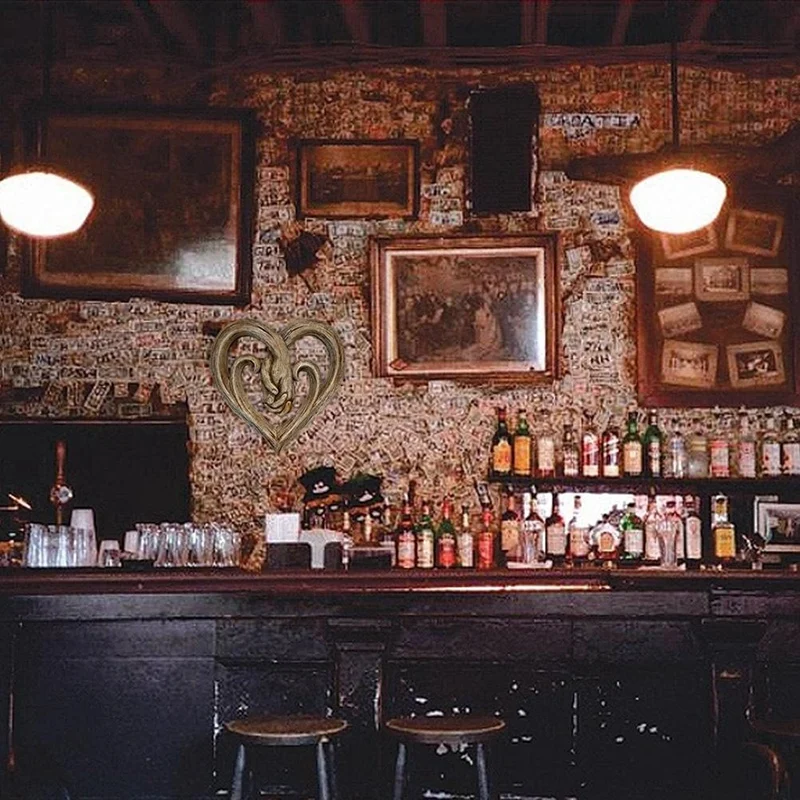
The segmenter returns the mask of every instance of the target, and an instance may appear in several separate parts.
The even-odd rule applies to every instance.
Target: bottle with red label
[[[600,437],[592,421],[587,418],[581,437],[581,472],[584,477],[598,477],[600,474]]]
[[[492,521],[492,511],[488,508],[483,508],[482,515],[481,528],[478,534],[477,541],[477,569],[486,570],[494,568],[495,564],[495,534]]]
[[[413,520],[411,503],[408,495],[406,495],[403,502],[401,516],[396,535],[396,544],[397,550],[396,563],[399,568],[412,569],[416,564],[416,537]]]
[[[725,478],[730,477],[730,447],[728,434],[723,425],[720,410],[716,408],[714,414],[715,420],[714,431],[709,441],[710,459],[710,472],[712,478]]]

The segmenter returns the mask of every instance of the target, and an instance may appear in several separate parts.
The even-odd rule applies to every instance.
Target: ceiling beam
[[[689,41],[699,41],[703,39],[708,23],[718,3],[718,0],[699,0],[696,10],[690,23],[684,40]]]
[[[341,8],[345,23],[351,38],[354,42],[363,43],[371,43],[370,26],[366,7],[363,0],[340,0]]]
[[[255,41],[274,47],[282,44],[284,40],[283,20],[277,2],[273,0],[261,0],[257,2],[250,0],[248,4],[251,18]]]
[[[632,13],[635,0],[619,0],[611,40],[611,46],[619,46],[624,44]]]
[[[447,43],[447,17],[446,0],[419,0],[422,25],[423,42],[426,47],[445,47]]]
[[[535,43],[542,45],[547,44],[548,26],[548,17],[550,4],[550,0],[537,0],[536,5],[535,39]]]
[[[525,45],[533,44],[535,31],[535,0],[521,0],[520,5],[520,44]]]

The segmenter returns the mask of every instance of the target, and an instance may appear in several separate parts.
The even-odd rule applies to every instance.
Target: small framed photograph
[[[419,144],[417,140],[300,140],[297,149],[297,217],[352,218],[416,218],[418,211],[419,185]]]
[[[662,267],[655,270],[655,292],[659,295],[691,295],[693,291],[693,273],[691,267]]]
[[[760,536],[765,540],[766,544],[764,548],[765,552],[788,553],[800,552],[800,504],[796,503],[764,502],[757,503],[758,522],[757,529]]]
[[[777,339],[781,336],[787,315],[781,310],[756,302],[750,302],[747,307],[743,318],[742,327],[746,330],[766,338]]]
[[[703,323],[697,305],[693,301],[662,309],[658,313],[662,333],[665,338],[672,338],[703,328]]]
[[[773,268],[761,267],[750,269],[750,285],[752,294],[769,295],[787,295],[789,291],[788,276],[788,269],[781,267]]]
[[[695,295],[698,300],[709,302],[723,302],[743,300],[748,299],[750,294],[749,273],[748,259],[732,257],[730,258],[702,258],[695,261],[694,275],[695,279]]]
[[[414,236],[375,238],[371,242],[374,363],[378,375],[410,380],[450,380],[514,382],[553,379],[557,373],[558,300],[557,236],[549,234],[480,236]]]
[[[704,389],[713,387],[716,380],[718,361],[718,349],[716,345],[680,341],[667,339],[663,344],[661,367],[661,379],[663,383]]]
[[[773,258],[779,254],[784,224],[783,217],[777,214],[741,209],[733,209],[728,218],[725,236],[725,247],[730,250],[761,256]]]
[[[753,497],[753,530],[757,533],[761,535],[760,522],[760,506],[765,503],[777,503],[779,500],[779,496],[775,494],[770,494],[768,495],[757,495]]]
[[[698,230],[683,234],[661,234],[660,239],[663,252],[666,260],[674,260],[716,251],[718,244],[718,239],[715,227],[711,225]]]
[[[747,388],[771,386],[779,386],[785,383],[784,357],[780,343],[769,341],[760,341],[734,345],[728,345],[726,349],[730,381],[732,386],[736,388]]]

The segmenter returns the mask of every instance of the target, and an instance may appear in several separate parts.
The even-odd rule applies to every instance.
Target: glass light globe
[[[0,181],[0,216],[7,226],[18,232],[29,236],[44,238],[60,236],[75,232],[83,225],[94,205],[94,198],[86,188],[64,177],[46,171],[31,171],[9,176]]]
[[[630,192],[631,204],[644,225],[659,232],[674,234],[687,233],[707,226],[717,218],[725,199],[727,191],[725,184],[721,179],[708,173],[692,169],[676,168],[657,173],[637,183]]]

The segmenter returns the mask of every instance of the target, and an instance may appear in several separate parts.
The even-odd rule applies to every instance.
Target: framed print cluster
[[[120,299],[139,295],[180,302],[246,304],[250,299],[254,149],[251,114],[247,111],[113,110],[48,109],[40,113],[43,154],[92,189],[96,206],[82,229],[72,236],[52,240],[37,240],[30,248],[24,287],[28,295]]]
[[[297,145],[297,217],[354,218],[415,218],[418,212],[419,186],[419,144],[417,140],[300,140]]]
[[[371,241],[372,295],[372,320],[375,371],[378,375],[411,381],[441,379],[490,382],[510,382],[552,380],[557,374],[558,334],[557,280],[558,274],[556,234],[376,238]]]
[[[767,405],[796,402],[800,394],[800,365],[798,361],[798,282],[793,274],[799,261],[791,223],[797,212],[796,204],[781,201],[778,193],[768,198],[751,193],[735,195],[730,206],[713,225],[683,235],[643,234],[639,236],[637,272],[639,397],[642,403],[653,406]]]

